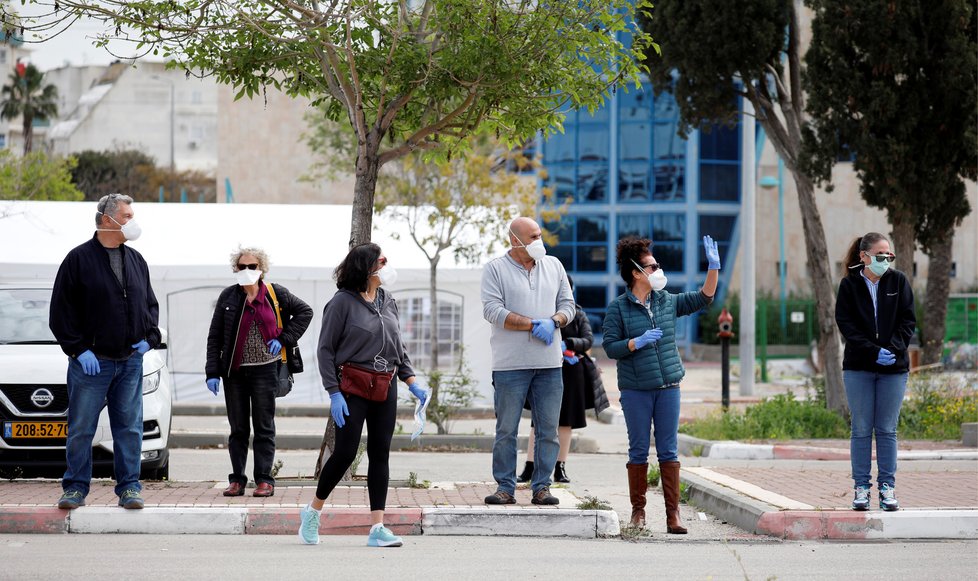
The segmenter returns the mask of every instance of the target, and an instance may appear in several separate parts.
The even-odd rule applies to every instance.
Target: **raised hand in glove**
[[[720,264],[720,260],[717,243],[713,240],[711,236],[707,235],[703,237],[703,242],[708,263],[708,270],[718,270],[721,268]]]
[[[656,342],[662,338],[663,334],[662,330],[658,328],[654,328],[647,331],[640,336],[634,339],[636,351]]]

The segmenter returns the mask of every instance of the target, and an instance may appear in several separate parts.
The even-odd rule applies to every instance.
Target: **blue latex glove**
[[[719,270],[721,267],[717,243],[708,235],[703,237],[703,242],[708,262],[708,270]]]
[[[149,351],[151,347],[146,340],[142,340],[137,343],[132,345],[132,348],[137,351],[141,354],[144,354]]]
[[[270,352],[273,356],[277,356],[281,353],[282,345],[277,338],[272,338],[267,344]]]
[[[634,339],[636,350],[641,349],[648,345],[655,343],[662,338],[663,334],[662,330],[658,328],[647,330],[647,331],[640,336]]]
[[[216,397],[219,393],[220,379],[216,378],[211,378],[206,380],[206,385],[208,390],[212,392]]]
[[[881,348],[879,352],[878,357],[876,361],[877,364],[885,366],[893,365],[895,363],[896,359],[895,355],[891,352],[885,348]]]
[[[533,336],[542,341],[549,346],[552,342],[554,333],[556,329],[556,324],[553,319],[538,319],[532,321],[532,331]]]
[[[85,375],[92,376],[100,375],[100,366],[97,358],[90,349],[85,351],[76,358],[82,366]]]
[[[422,382],[416,380],[416,381],[408,386],[409,390],[419,401],[421,406],[424,407],[430,394],[429,391]]]
[[[330,395],[331,409],[331,415],[338,428],[342,428],[345,424],[345,416],[349,416],[349,411],[347,403],[342,393],[337,392]]]
[[[578,363],[580,359],[576,356],[570,356],[564,355],[563,357],[564,361],[568,363],[570,365],[574,365]]]

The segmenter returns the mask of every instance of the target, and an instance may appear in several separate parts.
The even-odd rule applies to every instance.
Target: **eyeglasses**
[[[642,265],[641,264],[641,268],[644,272],[647,269],[652,269],[647,271],[650,273],[653,273],[659,270],[660,266],[656,263],[650,263],[652,264]]]
[[[882,253],[871,257],[877,262],[881,263],[885,261],[892,263],[896,260],[896,256],[893,254]]]
[[[241,271],[246,269],[251,270],[256,270],[259,266],[260,265],[256,263],[248,264],[239,264],[241,263],[237,264],[237,270]]]

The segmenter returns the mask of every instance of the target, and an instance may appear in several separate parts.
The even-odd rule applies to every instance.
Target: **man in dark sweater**
[[[96,232],[92,239],[69,252],[59,269],[52,292],[49,325],[59,344],[69,358],[67,380],[69,398],[66,452],[67,468],[62,480],[63,494],[57,506],[63,509],[73,509],[85,504],[92,475],[92,446],[103,404],[107,406],[113,441],[114,472],[119,505],[129,509],[143,509],[139,478],[141,461],[143,404],[141,383],[143,355],[160,344],[161,334],[158,325],[158,303],[151,286],[147,264],[139,253],[126,246],[125,242],[137,239],[141,231],[133,216],[131,196],[111,194],[99,199],[96,216]]]

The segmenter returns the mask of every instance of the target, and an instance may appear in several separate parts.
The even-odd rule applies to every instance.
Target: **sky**
[[[94,36],[104,29],[104,25],[91,19],[75,21],[67,30],[53,38],[47,38],[39,43],[30,31],[25,32],[25,47],[31,50],[30,62],[43,72],[66,65],[105,65],[117,59],[104,48],[98,48],[93,45]],[[25,17],[41,14],[49,10],[45,7],[28,4],[21,7],[18,1],[14,5],[18,14]],[[127,43],[116,43],[110,46],[115,54],[129,56],[135,54],[134,45]]]

